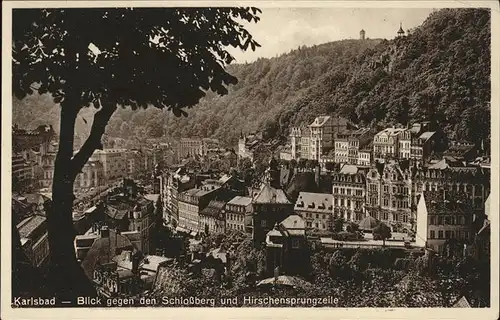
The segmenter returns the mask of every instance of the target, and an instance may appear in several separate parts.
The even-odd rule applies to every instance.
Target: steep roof
[[[253,200],[253,203],[262,204],[291,204],[291,203],[284,191],[281,189],[277,189],[273,187],[266,183],[262,187],[258,194],[257,194]]]
[[[228,202],[228,204],[233,205],[243,206],[247,206],[251,204],[252,200],[250,197],[238,196],[236,196]]]
[[[373,217],[371,216],[366,216],[359,224],[359,229],[364,230],[373,230],[379,223],[379,221]]]
[[[471,306],[468,301],[463,295],[453,306],[453,308],[471,308]]]
[[[29,217],[20,222],[17,226],[19,233],[20,237],[23,238],[29,238],[32,232],[38,228],[46,221],[46,217],[41,215],[33,215]]]
[[[331,213],[333,208],[332,209],[333,201],[333,194],[321,193],[300,192],[295,205],[295,210],[305,211],[318,212]]]
[[[92,279],[95,267],[98,262],[103,263],[111,262],[115,252],[111,252],[112,245],[115,245],[110,243],[110,237],[101,238],[96,239],[92,245],[84,259],[81,264],[82,268],[89,279]],[[125,247],[132,248],[133,246],[129,239],[125,236],[116,233],[116,241],[117,248],[121,248]],[[110,229],[110,235],[114,231]]]
[[[214,217],[221,217],[222,211],[224,208],[226,203],[222,201],[212,200],[211,200],[207,207],[203,209],[200,213],[202,215]]]
[[[301,216],[297,215],[291,215],[288,217],[280,223],[280,227],[281,226],[286,229],[286,232],[291,235],[305,235],[305,221]]]
[[[426,141],[432,137],[436,132],[426,132],[422,133],[419,137],[419,139],[421,139],[425,141]]]

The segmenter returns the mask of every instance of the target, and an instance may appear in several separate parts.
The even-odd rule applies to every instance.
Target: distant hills
[[[342,115],[361,125],[381,127],[394,124],[429,119],[438,123],[452,139],[478,142],[490,136],[490,15],[488,9],[443,9],[431,14],[420,27],[415,28],[408,37],[390,40],[345,40],[309,47],[302,47],[272,59],[260,59],[252,63],[231,65],[228,70],[239,79],[239,84],[229,87],[229,94],[223,97],[210,93],[196,106],[188,110],[188,118],[177,118],[165,111],[150,108],[138,111],[120,109],[112,118],[107,129],[107,136],[127,138],[133,136],[138,138],[179,137],[197,136],[218,138],[233,145],[241,132],[262,130],[270,137],[285,137],[292,126],[309,124],[319,114]],[[58,107],[46,96],[31,96],[22,101],[14,100],[13,121],[22,127],[48,123],[58,129]],[[85,136],[92,121],[92,110],[85,110],[79,118],[76,130],[79,135]]]

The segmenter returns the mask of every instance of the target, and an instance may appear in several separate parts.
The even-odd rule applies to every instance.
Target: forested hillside
[[[426,119],[437,120],[451,138],[476,142],[488,137],[490,124],[490,10],[470,9],[444,9],[430,15],[423,24],[405,38],[390,40],[346,40],[299,49],[272,59],[260,59],[253,63],[232,65],[228,70],[239,79],[239,83],[229,88],[229,94],[223,97],[209,93],[198,105],[188,111],[188,118],[177,118],[167,112],[151,108],[137,111],[122,108],[112,118],[106,131],[109,136],[128,138],[134,135],[144,137],[174,137],[191,136],[214,137],[233,144],[241,132],[264,130],[270,135],[287,135],[290,126],[306,124],[318,114],[343,115],[360,124],[382,126]],[[14,103],[14,122],[24,126],[45,123],[57,124],[58,108],[45,97],[32,97]],[[86,110],[77,124],[77,130],[82,136],[91,122],[91,110]]]

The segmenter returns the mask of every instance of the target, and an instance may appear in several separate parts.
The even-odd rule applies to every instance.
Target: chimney
[[[100,229],[100,234],[101,238],[108,238],[109,236],[109,230],[108,226],[102,226]]]

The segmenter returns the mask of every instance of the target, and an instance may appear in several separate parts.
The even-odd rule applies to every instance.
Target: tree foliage
[[[200,101],[193,116],[178,121],[166,112],[157,113],[164,124],[165,136],[213,136],[229,143],[235,143],[241,130],[245,132],[261,130],[273,135],[288,135],[290,126],[305,125],[310,123],[317,114],[341,115],[363,125],[377,124],[381,126],[420,120],[436,120],[450,138],[468,140],[474,142],[488,137],[490,117],[490,15],[487,9],[464,9],[444,9],[431,14],[421,26],[416,28],[412,34],[402,39],[386,40],[346,40],[295,50],[271,59],[260,59],[252,63],[231,65],[229,71],[240,79],[239,83],[228,88],[229,94],[221,99],[210,93]],[[110,124],[110,134],[120,136],[119,127],[124,120],[133,122],[134,126],[147,127],[146,123],[140,122],[130,110],[120,110]],[[28,119],[38,119],[27,113]],[[15,119],[25,121],[15,114]]]
[[[385,246],[385,240],[389,238],[391,238],[391,230],[386,224],[382,223],[379,223],[373,230],[373,239],[376,240],[383,240]]]
[[[52,191],[54,206],[47,216],[52,278],[58,286],[57,293],[66,298],[93,293],[92,285],[83,279],[84,275],[76,260],[73,245],[74,234],[72,222],[73,184],[77,175],[96,149],[102,149],[102,139],[106,126],[118,107],[136,109],[150,106],[171,111],[175,116],[188,115],[183,109],[196,105],[209,89],[214,94],[224,95],[228,93],[227,86],[237,83],[237,78],[224,70],[234,59],[227,50],[228,45],[245,50],[250,47],[254,50],[259,45],[240,22],[258,22],[259,8],[93,8],[86,9],[72,8],[68,9],[21,9],[13,11],[13,47],[12,51],[13,73],[13,94],[20,100],[36,91],[38,95],[49,94],[60,107],[59,147],[55,161],[54,180]],[[96,108],[88,135],[78,152],[74,155],[75,127],[78,114],[86,107]],[[154,117],[147,132],[153,136],[163,135],[164,129],[158,127],[161,123]],[[138,129],[133,121],[127,121],[129,126],[123,126],[120,120],[120,128],[128,133]],[[136,118],[146,123],[151,114],[144,112],[137,112]]]

